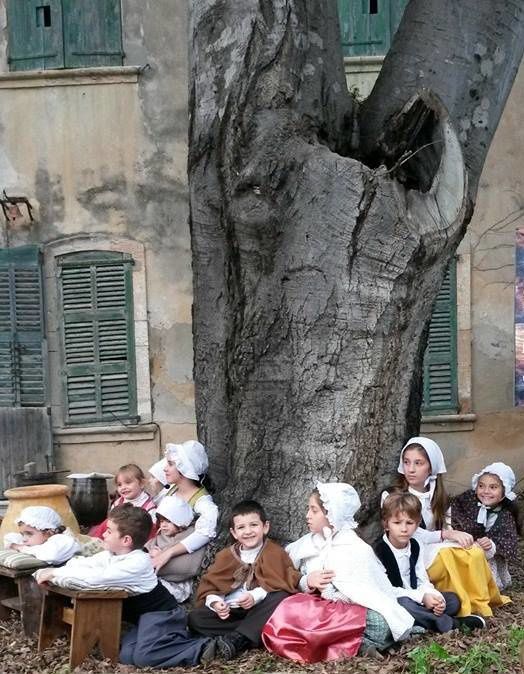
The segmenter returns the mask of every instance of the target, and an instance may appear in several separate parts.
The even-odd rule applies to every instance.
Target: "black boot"
[[[215,652],[217,657],[223,660],[230,660],[236,657],[241,653],[249,649],[251,645],[251,643],[249,639],[239,632],[234,631],[228,634],[216,637],[215,642],[216,649]]]

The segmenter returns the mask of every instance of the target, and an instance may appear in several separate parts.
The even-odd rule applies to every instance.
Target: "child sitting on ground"
[[[156,510],[158,534],[145,545],[152,558],[166,548],[172,546],[188,537],[194,530],[194,526],[191,526],[194,516],[193,510],[189,504],[176,495],[164,497]],[[157,571],[160,580],[179,602],[187,600],[193,590],[193,580],[200,570],[206,546],[193,552],[173,557]]]
[[[387,497],[382,505],[381,518],[385,533],[374,547],[375,553],[383,565],[399,602],[415,619],[415,625],[428,630],[444,633],[464,624],[471,628],[485,627],[485,621],[479,616],[472,615],[458,619],[454,617],[459,612],[460,602],[456,594],[452,592],[441,593],[433,586],[428,577],[423,562],[422,544],[412,537],[421,522],[421,505],[416,496],[406,493],[397,493]]]
[[[155,574],[149,555],[142,549],[148,537],[151,527],[151,520],[148,512],[127,504],[116,507],[111,511],[103,537],[105,550],[90,557],[79,557],[71,559],[67,564],[58,568],[41,569],[34,574],[39,584],[47,582],[77,590],[89,590],[115,588],[124,589],[132,595],[123,601],[123,620],[136,623],[140,615],[153,611],[168,611],[177,607],[177,601],[158,580]]]
[[[358,653],[374,655],[390,646],[396,641],[409,638],[414,621],[410,614],[398,604],[393,588],[370,546],[359,537],[354,530],[357,526],[354,516],[360,507],[359,495],[351,485],[343,483],[318,483],[310,497],[306,518],[310,532],[286,548],[295,566],[301,573],[300,588],[303,593],[286,599],[279,605],[263,629],[262,640],[267,649],[281,656],[300,662],[316,662],[350,657]]]
[[[71,532],[63,526],[62,520],[56,511],[46,506],[32,506],[24,508],[15,522],[19,527],[19,533],[9,533],[4,536],[4,547],[28,554],[43,562],[56,565],[64,563],[80,551],[81,546]]]
[[[156,504],[150,496],[144,489],[146,481],[145,475],[140,467],[135,464],[126,464],[118,469],[115,479],[116,488],[118,496],[112,504],[111,509],[124,504],[129,504],[142,509],[149,513],[151,520],[151,528],[150,535],[154,532],[153,528],[155,520],[156,510]],[[108,518],[91,529],[89,535],[93,537],[102,539],[107,526]]]
[[[202,579],[197,591],[197,602],[200,606],[189,613],[188,622],[190,629],[201,635],[215,637],[206,648],[202,656],[202,663],[216,656],[228,661],[252,646],[259,646],[262,628],[279,603],[290,594],[295,593],[300,575],[295,569],[287,553],[277,544],[266,538],[270,526],[263,508],[257,501],[248,500],[238,503],[232,510],[229,530],[236,543],[218,553],[214,562]]]
[[[508,567],[508,560],[518,557],[518,538],[521,534],[521,527],[516,499],[516,494],[512,491],[516,481],[513,470],[507,465],[501,462],[496,462],[487,466],[472,477],[472,489],[452,499],[452,525],[472,535],[477,545],[482,548],[499,589],[504,589],[512,582]]]

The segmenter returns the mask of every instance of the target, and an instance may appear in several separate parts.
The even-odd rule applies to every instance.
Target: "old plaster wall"
[[[147,467],[158,457],[163,443],[194,437],[191,314],[192,291],[186,174],[187,132],[187,3],[183,0],[122,0],[124,68],[75,70],[14,75],[8,69],[5,0],[0,0],[0,187],[10,194],[25,194],[35,207],[35,223],[23,218],[0,231],[1,247],[36,242],[43,244],[47,262],[60,247],[78,239],[86,249],[94,239],[100,247],[121,250],[123,241],[143,253],[144,265],[138,269],[146,285],[134,303],[146,318],[147,329],[140,345],[148,350],[149,360],[137,357],[138,378],[151,383],[150,393],[144,387],[143,396],[150,395],[149,410],[144,400],[139,428],[64,429],[60,411],[60,392],[55,368],[50,372],[57,466],[78,470],[112,470],[131,459]],[[51,363],[57,363],[56,324],[53,304],[47,306]]]

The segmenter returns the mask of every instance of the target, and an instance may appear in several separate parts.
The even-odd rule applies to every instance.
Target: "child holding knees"
[[[306,519],[310,532],[286,548],[301,577],[299,587],[303,592],[284,600],[277,608],[264,628],[262,638],[267,649],[281,656],[300,662],[316,662],[349,657],[359,653],[374,654],[409,636],[414,623],[412,616],[397,602],[394,590],[371,547],[356,534],[355,514],[360,507],[360,500],[353,486],[343,483],[318,483],[309,500]]]
[[[4,536],[4,547],[28,554],[43,562],[56,565],[64,563],[80,551],[81,546],[72,533],[64,527],[60,516],[52,508],[45,506],[32,506],[24,508],[16,520],[20,533],[9,533]]]
[[[263,508],[257,501],[246,500],[239,503],[232,510],[230,521],[230,533],[235,541],[233,545],[220,551],[202,579],[197,591],[197,608],[189,612],[188,621],[190,629],[200,635],[214,637],[202,655],[202,662],[210,661],[214,656],[228,660],[251,647],[260,646],[262,629],[267,620],[281,601],[296,590],[300,575],[295,569],[287,553],[277,544],[266,538],[270,526]]]
[[[128,504],[142,509],[149,514],[151,522],[151,529],[150,533],[153,533],[153,527],[155,520],[156,508],[156,504],[150,496],[145,490],[146,479],[142,469],[137,465],[132,463],[121,466],[118,470],[115,476],[115,483],[118,496],[112,504],[111,509],[123,505]],[[107,526],[108,518],[91,529],[89,535],[93,537],[102,539]]]
[[[218,517],[218,509],[204,484],[208,467],[208,459],[205,449],[201,443],[192,440],[179,444],[166,444],[166,458],[167,464],[164,470],[167,483],[171,486],[166,496],[176,494],[190,505],[194,513],[194,530],[183,540],[165,548],[153,558],[153,564],[157,572],[174,557],[195,552],[204,547],[215,537]]]
[[[166,548],[170,547],[190,536],[194,530],[193,522],[194,514],[190,505],[176,494],[164,497],[157,509],[157,535],[146,544],[146,548],[149,552],[152,560]],[[158,576],[161,582],[180,603],[187,600],[191,594],[193,586],[193,580],[200,570],[206,547],[204,546],[193,552],[173,557],[158,570]]]
[[[413,536],[421,521],[421,505],[416,496],[408,493],[396,493],[387,497],[382,505],[381,514],[382,524],[385,532],[382,538],[374,546],[375,553],[383,565],[400,604],[413,616],[416,625],[427,630],[443,633],[465,624],[470,628],[478,628],[485,627],[485,621],[479,616],[469,616],[455,619],[460,607],[458,596],[452,592],[441,593],[433,586],[428,577],[423,562],[423,544],[418,542]]]
[[[508,567],[508,560],[518,557],[518,539],[521,534],[521,527],[518,510],[515,500],[517,495],[512,491],[516,481],[513,470],[507,465],[501,462],[496,462],[487,466],[472,477],[472,489],[452,498],[452,524],[463,529],[473,537],[476,545],[482,549],[499,589],[504,589],[512,582]]]
[[[129,504],[114,507],[110,512],[103,538],[105,550],[90,557],[77,557],[70,560],[63,567],[42,569],[34,573],[38,584],[49,582],[62,587],[80,590],[84,589],[88,590],[118,588],[128,591],[131,596],[123,600],[123,620],[135,623],[142,614],[153,611],[169,611],[177,607],[177,601],[158,580],[153,568],[149,555],[142,550],[151,530],[151,519],[147,512]]]
[[[421,522],[413,537],[424,544],[424,562],[429,578],[440,592],[455,592],[461,601],[458,615],[462,617],[471,615],[492,616],[492,607],[511,601],[500,594],[482,550],[473,544],[474,540],[471,534],[451,527],[451,514],[442,476],[446,471],[444,457],[437,443],[426,437],[414,437],[407,442],[401,452],[398,469],[398,478],[393,489],[397,491],[407,491],[417,497],[421,504]],[[382,495],[382,501],[390,494],[387,490]]]

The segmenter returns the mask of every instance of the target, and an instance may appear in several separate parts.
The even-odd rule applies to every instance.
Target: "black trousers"
[[[232,608],[229,617],[223,620],[212,610],[206,607],[195,609],[188,614],[188,625],[192,631],[205,636],[215,636],[237,631],[247,638],[256,646],[261,646],[261,633],[265,624],[280,602],[287,597],[288,593],[282,591],[268,593],[265,599],[248,610],[240,608]]]
[[[415,624],[428,630],[443,633],[452,630],[456,625],[453,617],[457,614],[460,608],[460,602],[458,596],[452,592],[442,592],[446,603],[445,612],[439,616],[436,615],[429,609],[407,597],[401,597],[397,599],[398,603],[406,609],[415,619]]]
[[[136,624],[142,614],[161,611],[170,611],[177,608],[177,601],[165,587],[159,581],[155,588],[149,592],[128,597],[123,602],[122,618],[127,622]]]

